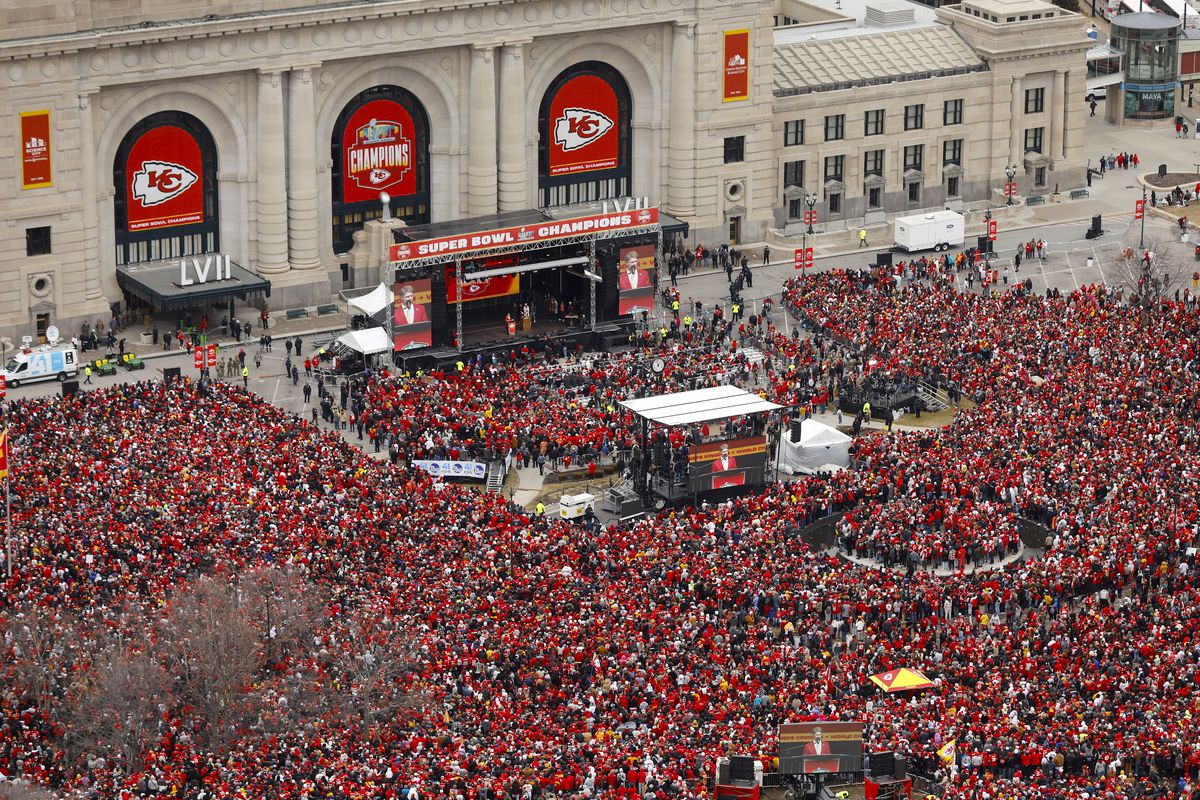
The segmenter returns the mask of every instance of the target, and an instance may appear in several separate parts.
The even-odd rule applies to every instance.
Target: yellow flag
[[[951,739],[942,746],[937,752],[938,755],[944,763],[949,764],[953,763],[956,759],[956,739]]]

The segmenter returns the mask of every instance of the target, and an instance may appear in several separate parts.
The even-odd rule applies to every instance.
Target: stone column
[[[500,130],[503,134],[499,141],[498,153],[499,159],[499,211],[521,210],[530,207],[527,192],[529,181],[527,165],[527,146],[528,134],[526,126],[527,117],[530,106],[526,100],[525,58],[524,49],[529,40],[505,43],[499,57],[499,104]]]
[[[1057,69],[1053,74],[1053,78],[1049,93],[1048,105],[1049,131],[1049,138],[1047,154],[1053,160],[1061,160],[1064,140],[1063,111],[1066,105],[1066,99],[1064,95],[1064,73]]]
[[[96,154],[93,115],[90,100],[94,91],[79,94],[80,133],[79,137],[81,181],[81,214],[82,220],[85,299],[90,302],[103,298],[99,250],[99,228],[97,207]]]
[[[283,99],[281,76],[279,71],[259,72],[257,111],[257,181],[256,196],[257,218],[257,271],[263,275],[279,275],[288,272],[288,228]]]
[[[312,67],[294,68],[289,77],[287,176],[288,238],[289,262],[293,270],[308,270],[320,268],[322,264],[319,254],[319,220],[317,210],[317,161],[315,131],[315,108]]]
[[[1071,98],[1073,71],[1068,69],[1062,75],[1061,83],[1059,87],[1058,102],[1058,122],[1061,132],[1060,137],[1060,150],[1053,155],[1057,159],[1066,160],[1068,147],[1071,145],[1068,139],[1071,135],[1068,125],[1070,118]]]
[[[695,27],[694,23],[675,23],[673,34],[671,69],[669,179],[668,211],[676,217],[689,217],[694,215],[694,196],[695,186],[694,163],[695,125],[695,46],[694,41]]]
[[[1023,160],[1023,127],[1020,120],[1023,110],[1023,101],[1022,82],[1019,76],[1012,77],[1011,102],[1010,133],[1010,164],[1020,165]]]
[[[494,46],[473,46],[471,54],[470,81],[468,155],[468,216],[478,216],[496,213],[497,205],[496,93],[494,54]]]

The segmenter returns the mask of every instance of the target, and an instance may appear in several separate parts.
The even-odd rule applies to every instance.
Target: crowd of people
[[[807,277],[784,288],[783,304],[813,328],[812,336],[783,335],[766,320],[755,325],[763,359],[752,364],[710,317],[692,321],[700,348],[668,340],[620,357],[522,353],[445,373],[381,376],[347,387],[340,397],[379,445],[403,449],[395,464],[367,456],[338,433],[297,419],[233,384],[137,383],[56,399],[11,404],[14,558],[0,598],[6,680],[0,694],[0,776],[53,787],[63,797],[479,798],[606,797],[684,800],[708,795],[716,756],[749,753],[772,767],[779,722],[862,719],[870,750],[896,749],[949,798],[1187,798],[1199,777],[1200,584],[1196,581],[1200,317],[1170,302],[1151,320],[1098,286],[1051,297],[959,293],[948,280],[897,281],[886,272],[838,272]],[[806,412],[873,369],[954,382],[973,403],[942,431],[867,431],[855,442],[853,470],[767,486],[718,505],[674,509],[624,525],[589,526],[538,516],[495,496],[444,486],[403,465],[412,458],[482,452],[600,458],[627,445],[631,424],[615,401],[640,392],[690,388],[700,381],[740,382]],[[272,709],[243,721],[220,747],[202,745],[205,722],[196,706],[164,704],[142,755],[72,751],[57,695],[28,684],[23,628],[34,612],[51,637],[69,616],[97,622],[64,645],[63,672],[84,674],[100,646],[139,648],[181,588],[202,575],[236,577],[263,567],[298,574],[328,598],[318,652],[277,653],[240,691]],[[1044,555],[985,572],[894,571],[860,566],[805,544],[804,525],[841,509],[871,547],[916,549],[924,559],[974,546],[1003,550],[1015,514],[1040,521],[1053,533]],[[410,708],[369,724],[302,710],[306,687],[356,695],[363,687],[327,657],[367,625],[408,634],[412,662],[395,683],[415,698]],[[879,694],[868,677],[902,665],[924,671],[936,687],[919,693]],[[661,375],[643,367],[652,353],[669,360]],[[936,755],[951,740],[957,745],[951,764]]]

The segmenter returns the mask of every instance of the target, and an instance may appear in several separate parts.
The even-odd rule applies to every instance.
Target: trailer
[[[911,253],[925,250],[944,251],[954,247],[961,247],[965,239],[965,221],[963,215],[957,212],[947,210],[930,213],[895,218],[895,245],[894,249]]]

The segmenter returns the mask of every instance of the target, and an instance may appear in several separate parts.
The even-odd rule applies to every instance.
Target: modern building
[[[380,216],[384,197],[393,215],[415,224],[622,197],[644,197],[690,225],[694,242],[757,241],[795,216],[797,192],[819,193],[818,213],[848,223],[875,215],[996,198],[1009,164],[1019,165],[1021,194],[1082,185],[1085,39],[1080,18],[1037,0],[969,0],[935,10],[897,0],[762,0],[523,0],[491,4],[396,0],[214,0],[202,8],[179,0],[14,0],[0,7],[0,104],[10,115],[0,132],[0,274],[0,336],[42,335],[51,323],[68,332],[173,287],[175,307],[237,293],[245,299],[267,280],[273,310],[324,302],[351,280],[349,252],[364,221]]]
[[[1125,125],[1153,125],[1175,118],[1180,65],[1179,44],[1182,26],[1180,19],[1167,14],[1143,12],[1122,14],[1112,18],[1110,46],[1120,53],[1124,70],[1123,81],[1107,88],[1106,117],[1109,122]]]

